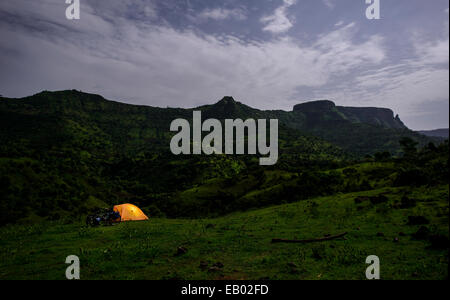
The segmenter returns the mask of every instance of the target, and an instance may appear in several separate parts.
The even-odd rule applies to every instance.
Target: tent
[[[121,204],[123,205],[118,205],[114,206],[113,210],[121,215],[120,220],[116,220],[121,222],[128,221],[139,221],[148,220],[149,218],[143,213],[141,209],[140,209],[136,206],[132,204]]]

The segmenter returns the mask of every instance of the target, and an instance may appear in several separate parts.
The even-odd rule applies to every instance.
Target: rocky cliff
[[[386,108],[366,107],[352,107],[336,106],[334,102],[327,100],[316,101],[308,102],[296,105],[293,110],[298,113],[304,114],[307,118],[311,119],[310,122],[328,121],[332,120],[336,121],[341,120],[345,120],[354,123],[363,123],[382,126],[387,128],[402,129],[407,128],[398,116],[394,116],[394,112],[390,109]]]

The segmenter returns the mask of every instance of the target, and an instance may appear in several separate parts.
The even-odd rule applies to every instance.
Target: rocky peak
[[[319,100],[299,104],[294,106],[294,112],[299,112],[314,119],[314,121],[325,120],[345,120],[354,123],[366,123],[391,128],[406,128],[406,127],[397,114],[394,118],[394,112],[390,109],[386,108],[368,107],[352,107],[336,106],[334,102],[327,100]]]
[[[327,100],[316,100],[318,101],[313,101],[299,104],[294,106],[294,111],[303,112],[307,113],[310,112],[324,112],[332,110],[335,106],[335,103],[331,101]]]
[[[226,96],[222,98],[218,103],[227,104],[234,104],[236,103],[235,99],[231,96]]]

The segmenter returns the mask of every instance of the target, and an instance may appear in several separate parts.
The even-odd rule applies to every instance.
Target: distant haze
[[[447,128],[445,129],[440,129],[425,131],[423,131],[419,132],[427,136],[436,137],[449,138],[449,129]]]
[[[193,107],[214,102],[226,95],[232,95],[237,100],[256,108],[292,110],[295,104],[317,99],[329,99],[342,106],[388,107],[410,128],[417,130],[449,128],[449,12],[447,0],[381,0],[381,20],[367,20],[365,14],[366,5],[364,0],[235,0],[213,1],[195,0],[81,0],[81,19],[68,21],[65,17],[66,3],[61,0],[1,0],[0,5],[0,94],[7,97],[22,97],[46,90],[75,89],[100,94],[110,99],[131,103],[165,107]]]

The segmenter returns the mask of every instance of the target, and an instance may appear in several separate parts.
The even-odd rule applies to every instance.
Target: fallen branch
[[[343,237],[348,233],[346,232],[344,233],[332,236],[325,237],[313,239],[301,240],[297,240],[279,239],[272,239],[272,243],[307,243],[320,242],[327,241]]]

